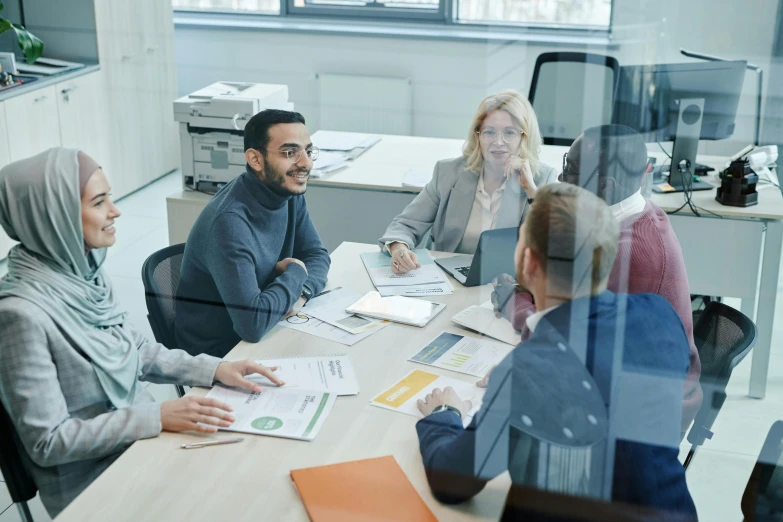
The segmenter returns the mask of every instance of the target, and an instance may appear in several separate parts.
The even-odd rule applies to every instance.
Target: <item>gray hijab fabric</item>
[[[8,274],[0,283],[0,298],[15,296],[32,302],[43,309],[81,352],[90,360],[104,391],[115,407],[120,408],[133,404],[140,363],[137,347],[128,331],[122,327],[127,315],[119,307],[109,280],[101,267],[106,257],[106,248],[92,249],[85,253],[81,217],[80,170],[78,150],[54,148],[35,156],[9,164],[0,171],[0,224],[11,238],[22,243],[12,248],[8,260]]]

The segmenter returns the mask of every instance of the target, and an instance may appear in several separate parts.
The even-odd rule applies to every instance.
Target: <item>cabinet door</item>
[[[4,103],[0,103],[0,169],[11,162],[9,146],[8,140],[6,116]],[[6,258],[9,250],[16,243],[8,237],[2,227],[0,227],[0,260]]]
[[[56,96],[54,85],[11,98],[6,101],[6,118],[10,156],[12,161],[26,158],[53,147],[61,146],[60,131]]]
[[[55,85],[59,119],[60,136],[62,146],[82,150],[94,158],[99,164],[108,160],[105,142],[104,115],[101,110],[103,106],[102,93],[100,86],[100,72],[96,72],[65,82]]]
[[[6,112],[5,103],[0,102],[0,169],[12,162],[11,158],[8,137]]]

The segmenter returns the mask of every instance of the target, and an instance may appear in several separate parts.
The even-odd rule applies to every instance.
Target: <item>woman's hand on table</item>
[[[242,360],[244,361],[223,362],[219,364],[215,373],[215,381],[233,387],[240,387],[252,392],[262,392],[262,386],[246,379],[246,375],[259,374],[265,377],[278,386],[286,384],[274,374],[278,367],[267,367],[250,360]]]
[[[184,431],[195,431],[205,433],[214,433],[221,427],[228,427],[236,420],[230,413],[232,409],[229,405],[211,398],[190,396],[161,403],[160,412],[162,430],[175,432]]]
[[[421,268],[421,266],[418,262],[416,254],[410,250],[405,243],[396,242],[396,243],[391,244],[389,248],[392,256],[392,264],[391,262],[392,271],[396,274],[404,274],[411,270]]]

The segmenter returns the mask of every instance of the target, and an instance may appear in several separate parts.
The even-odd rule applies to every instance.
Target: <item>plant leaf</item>
[[[11,24],[12,29],[15,31],[18,44],[26,58],[27,63],[32,64],[43,54],[43,42],[38,38],[20,25],[16,24]]]
[[[2,12],[4,8],[4,5],[2,1],[0,1],[0,12]]]

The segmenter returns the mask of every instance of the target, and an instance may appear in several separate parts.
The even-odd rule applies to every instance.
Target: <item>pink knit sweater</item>
[[[685,432],[701,404],[702,392],[699,384],[700,360],[693,339],[693,319],[687,275],[680,245],[666,214],[651,201],[647,201],[644,211],[627,218],[620,223],[620,237],[617,257],[608,281],[608,289],[616,293],[655,293],[667,299],[681,320],[690,343],[690,367],[684,386],[683,412],[682,427]],[[507,305],[505,315],[510,318],[515,329],[521,331],[526,329],[526,318],[536,310],[530,293],[518,293]]]

